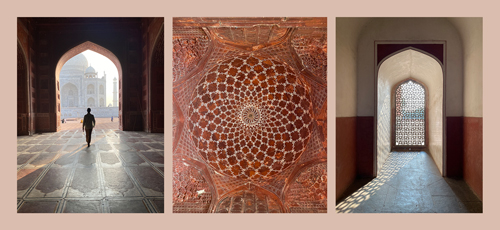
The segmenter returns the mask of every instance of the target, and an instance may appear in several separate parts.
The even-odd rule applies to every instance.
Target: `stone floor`
[[[159,213],[164,213],[164,135],[141,132],[123,131],[108,128],[113,125],[118,127],[117,118],[112,125],[102,121],[97,123],[92,140],[91,146],[87,147],[79,122],[65,123],[62,132],[36,134],[32,136],[18,136],[17,141],[17,213]]]
[[[336,208],[337,213],[482,213],[482,203],[463,180],[459,180],[442,177],[433,160],[426,152],[393,152],[388,158],[383,167],[378,177],[372,180],[357,180],[348,190],[354,191],[352,194],[338,202]]]

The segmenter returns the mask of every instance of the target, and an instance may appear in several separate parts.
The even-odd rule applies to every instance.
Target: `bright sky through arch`
[[[91,65],[98,73],[98,77],[100,78],[104,76],[104,72],[106,72],[106,107],[113,102],[113,79],[116,77],[119,82],[118,72],[117,68],[111,60],[104,56],[91,50],[87,50],[81,53],[86,57],[90,67]],[[117,84],[117,91],[119,87]]]

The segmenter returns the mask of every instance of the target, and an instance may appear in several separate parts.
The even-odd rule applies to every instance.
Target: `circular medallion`
[[[219,173],[236,178],[255,180],[268,178],[290,167],[300,156],[305,149],[311,133],[312,125],[312,105],[309,93],[309,87],[305,84],[301,77],[296,75],[287,65],[272,59],[254,56],[239,56],[218,64],[207,72],[195,88],[192,100],[189,106],[187,120],[192,139],[198,150],[199,155],[212,167]]]

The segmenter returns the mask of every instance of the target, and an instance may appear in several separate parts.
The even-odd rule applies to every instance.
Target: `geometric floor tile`
[[[18,212],[41,213],[63,212],[68,213],[87,213],[120,212],[129,213],[150,212],[154,213],[163,212],[164,190],[163,170],[164,166],[163,149],[157,149],[164,146],[164,134],[117,130],[118,123],[116,118],[113,124],[104,120],[96,119],[97,123],[90,147],[86,145],[79,122],[65,123],[61,132],[36,134],[31,136],[19,136],[17,150],[17,186]]]

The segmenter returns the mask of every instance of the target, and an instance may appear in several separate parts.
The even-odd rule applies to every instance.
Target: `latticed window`
[[[418,149],[425,148],[426,144],[426,90],[423,85],[413,80],[407,80],[397,86],[394,93],[393,130],[393,149],[402,149],[413,148]]]

